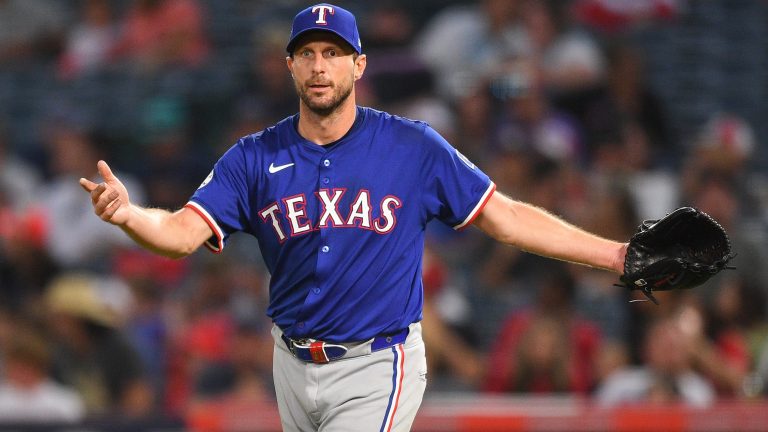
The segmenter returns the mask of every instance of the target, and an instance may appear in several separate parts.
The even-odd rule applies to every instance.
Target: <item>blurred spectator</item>
[[[713,172],[737,179],[747,174],[745,170],[748,166],[751,158],[754,154],[756,145],[754,131],[751,125],[741,117],[732,113],[719,112],[713,114],[703,126],[695,137],[686,161],[686,168],[694,174],[705,172]],[[696,184],[696,177],[689,175],[686,180],[694,184],[686,183],[687,188]]]
[[[169,337],[169,332],[167,320],[162,302],[165,294],[159,285],[149,278],[135,277],[129,281],[133,301],[126,315],[125,332],[129,342],[135,349],[140,358],[146,372],[147,379],[150,383],[153,391],[152,401],[163,401],[165,391]],[[157,406],[156,412],[161,414],[163,407]]]
[[[441,113],[434,113],[433,109],[445,99],[438,101],[431,71],[424,64],[414,53],[411,45],[414,35],[415,25],[412,12],[403,5],[391,0],[385,0],[374,4],[364,19],[369,23],[362,27],[362,38],[368,58],[377,60],[368,63],[365,76],[359,83],[363,84],[357,90],[363,98],[358,104],[378,107],[406,117],[429,122],[433,126],[428,118],[421,118],[419,114],[435,114],[442,117]],[[438,132],[444,134],[446,129],[437,127]],[[443,135],[451,141],[450,136]]]
[[[230,342],[221,358],[204,365],[196,376],[192,377],[193,395],[184,412],[189,430],[209,431],[242,429],[251,430],[280,430],[280,426],[272,378],[272,357],[274,346],[274,340],[270,332],[271,324],[258,318],[236,323]]]
[[[729,235],[733,253],[737,253],[737,258],[733,261],[736,273],[746,281],[756,286],[766,289],[765,282],[768,278],[768,268],[764,264],[768,258],[768,245],[765,234],[765,228],[751,221],[745,215],[743,209],[746,205],[738,196],[738,182],[729,176],[708,170],[698,173],[689,186],[686,202],[698,208],[707,213],[720,223]],[[706,304],[710,304],[716,296],[718,281],[728,276],[727,273],[716,276],[715,282],[703,285],[699,291]],[[768,296],[768,292],[764,292],[763,301]]]
[[[764,293],[757,287],[739,278],[729,277],[721,281],[714,301],[707,313],[707,324],[704,330],[707,337],[713,344],[713,355],[717,356],[714,381],[720,394],[726,397],[742,397],[746,390],[745,385],[748,374],[755,366],[760,353],[759,342],[750,340],[753,336],[761,337],[768,341],[762,333],[752,333],[765,317],[766,302]],[[696,349],[699,354],[704,350]]]
[[[640,52],[624,39],[611,42],[607,49],[607,77],[584,92],[577,92],[572,95],[558,95],[558,104],[572,113],[580,122],[594,164],[604,165],[607,154],[616,154],[624,165],[619,167],[628,172],[642,172],[659,167],[668,168],[674,163],[679,151],[671,135],[665,112],[666,108],[649,86]]]
[[[0,303],[11,309],[18,311],[29,297],[41,291],[53,269],[48,255],[44,251],[45,227],[45,216],[36,204],[42,179],[39,172],[11,152],[3,124],[0,122],[0,288]]]
[[[500,115],[497,120],[494,144],[499,151],[507,151],[519,149],[525,152],[533,152],[553,161],[578,165],[585,157],[579,127],[574,118],[552,106],[546,96],[542,83],[541,71],[536,64],[529,61],[519,61],[508,73],[510,74],[504,82],[498,81],[491,82],[491,92],[501,100]]]
[[[213,364],[225,361],[232,345],[235,326],[232,316],[228,314],[226,310],[210,310],[205,313],[191,314],[181,328],[176,330],[168,349],[168,361],[170,366],[166,384],[167,392],[167,399],[166,403],[171,413],[180,413],[194,400],[195,392],[195,386],[201,373]]]
[[[52,128],[47,144],[52,179],[44,186],[40,196],[40,206],[45,209],[48,229],[46,243],[49,253],[59,265],[70,268],[95,268],[108,263],[117,247],[134,247],[130,239],[119,229],[104,223],[93,217],[91,203],[82,200],[82,190],[77,182],[80,177],[92,179],[98,176],[95,163],[102,157],[102,143],[98,142],[98,137],[90,132],[87,127],[65,121]],[[126,176],[127,185],[132,188],[132,199],[142,203],[144,199],[142,190],[130,176]]]
[[[122,29],[119,39],[113,50],[113,55],[118,59],[124,59],[130,65],[135,65],[140,71],[149,72],[160,70],[167,67],[196,67],[202,65],[209,55],[209,43],[204,30],[203,11],[197,0],[134,0],[121,25]]]
[[[489,150],[492,135],[493,103],[490,92],[486,88],[481,88],[460,97],[452,107],[454,112],[456,128],[454,146],[462,152],[469,159],[479,165],[487,168],[496,155]]]
[[[190,120],[187,104],[181,98],[169,96],[157,96],[147,100],[142,112],[142,135],[139,139],[144,153],[142,166],[138,168],[137,172],[148,194],[147,200],[160,208],[177,209],[186,203],[186,199],[205,177],[208,173],[208,166],[200,162],[205,154],[197,149],[189,132]]]
[[[741,116],[726,112],[713,113],[694,138],[693,144],[684,160],[681,182],[685,198],[690,199],[700,193],[699,189],[701,184],[711,179],[719,179],[721,183],[727,184],[733,199],[738,206],[738,210],[722,206],[721,211],[730,211],[742,222],[738,224],[741,228],[753,230],[752,236],[765,235],[765,219],[768,214],[768,203],[764,186],[766,178],[764,171],[756,170],[754,164],[758,155],[758,145],[754,127]],[[755,222],[763,224],[760,228],[753,226]],[[763,244],[768,240],[762,239]]]
[[[16,312],[24,308],[27,302],[40,292],[56,269],[50,257],[45,250],[46,217],[40,209],[32,205],[37,189],[29,189],[36,186],[37,174],[33,171],[27,171],[23,163],[15,164],[15,158],[7,157],[3,147],[2,136],[0,136],[0,302],[4,307]]]
[[[9,309],[16,312],[34,307],[36,296],[40,294],[49,281],[57,273],[58,268],[46,251],[43,242],[44,219],[37,213],[28,218],[11,221],[4,219],[2,223],[9,223],[8,227],[13,229],[6,238],[0,237],[0,304]],[[0,219],[4,210],[0,207]]]
[[[97,70],[108,63],[111,50],[116,41],[117,33],[117,28],[111,3],[107,0],[84,0],[81,5],[77,22],[69,30],[64,49],[59,59],[58,76],[63,79],[72,79]]]
[[[427,23],[426,28],[416,37],[414,48],[417,57],[429,66],[438,79],[437,88],[438,94],[449,99],[455,99],[476,91],[486,77],[494,75],[499,64],[527,53],[529,46],[528,37],[520,22],[521,0],[483,0],[474,4],[452,6],[441,11]]]
[[[0,65],[8,66],[31,60],[44,60],[54,58],[61,49],[61,42],[69,20],[67,9],[62,7],[61,2],[54,0],[0,0]]]
[[[485,391],[543,393],[572,392],[587,394],[594,387],[597,355],[601,342],[601,337],[596,325],[576,315],[572,305],[575,287],[573,279],[564,268],[552,268],[549,272],[542,275],[536,302],[533,307],[513,312],[503,324],[490,355],[488,373],[484,386]]]
[[[26,210],[36,201],[35,194],[40,186],[42,178],[38,170],[15,154],[8,140],[6,123],[0,120],[0,208],[5,208],[17,214]]]
[[[669,164],[679,150],[671,134],[665,105],[653,91],[648,82],[648,73],[645,69],[645,57],[627,41],[619,41],[610,46],[608,50],[607,104],[608,118],[602,119],[606,122],[602,126],[586,124],[586,127],[595,131],[601,127],[609,127],[617,122],[621,124],[631,124],[645,136],[649,154],[642,158],[635,154],[627,161],[637,164],[639,158],[640,168],[651,168],[663,163]],[[598,116],[594,112],[584,116],[586,123]]]
[[[756,324],[765,314],[765,300],[763,294],[739,278],[727,277],[709,281],[707,285],[714,285],[717,289],[711,302],[705,305],[701,295],[689,294],[682,296],[674,314],[681,340],[678,349],[684,352],[693,368],[699,373],[706,377],[720,397],[729,399],[755,395],[750,387],[750,370],[755,367],[760,344],[765,340],[765,334]],[[758,337],[759,342],[755,341],[750,341],[750,337]]]
[[[602,136],[594,143],[593,176],[601,176],[603,181],[612,182],[618,177],[629,191],[636,210],[636,221],[651,219],[658,219],[680,205],[681,197],[679,175],[659,160],[659,156],[641,124],[632,122],[620,122],[618,126],[618,136]]]
[[[274,400],[274,392],[271,375],[272,369],[272,354],[274,342],[267,326],[259,318],[237,323],[227,357],[205,365],[195,378],[195,398],[199,400],[226,400],[232,402],[254,402]]]
[[[626,1],[604,0],[575,0],[573,4],[573,12],[579,20],[595,28],[607,33],[626,32],[653,21],[669,20],[679,15],[686,0],[638,0]]]
[[[745,392],[746,396],[753,397],[768,396],[768,324],[763,320],[753,327],[750,337],[750,347],[754,354],[753,357],[755,362],[745,383]]]
[[[229,280],[231,261],[205,260],[198,264],[194,277],[182,292],[177,292],[174,301],[177,315],[168,349],[168,359],[170,366],[166,384],[167,390],[167,404],[172,413],[180,413],[193,400],[196,382],[200,373],[212,364],[225,361],[230,350],[236,325],[232,311],[232,292],[234,287]]]
[[[153,409],[152,391],[139,356],[134,347],[129,344],[123,332],[124,316],[120,314],[99,279],[86,274],[63,274],[51,283],[45,297],[45,302],[50,314],[48,323],[55,337],[53,364],[53,373],[57,380],[76,389],[85,402],[86,412],[89,417],[133,418],[148,415]]]
[[[194,264],[189,260],[175,260],[153,254],[143,249],[125,249],[117,252],[112,270],[113,274],[127,281],[133,288],[146,293],[151,298],[157,295],[164,295],[183,283],[183,279],[188,277]],[[148,288],[147,284],[151,285],[156,288]],[[142,288],[134,287],[135,283]],[[150,290],[157,293],[149,294]]]
[[[690,295],[684,295],[675,315],[676,322],[682,339],[680,347],[686,355],[696,372],[704,376],[713,387],[715,392],[727,397],[732,397],[741,394],[741,389],[745,376],[745,369],[750,363],[743,334],[731,326],[724,328],[719,326],[720,321],[714,322],[715,312],[707,313],[707,308],[702,302],[700,296]],[[730,315],[731,311],[719,310],[717,315]],[[731,309],[736,304],[725,307]],[[729,319],[734,325],[733,320]]]
[[[395,110],[398,114],[408,118],[414,119],[426,122],[449,142],[454,142],[456,131],[455,125],[456,121],[454,114],[443,100],[425,92],[403,100]]]
[[[234,102],[239,115],[245,118],[254,118],[259,123],[253,125],[256,129],[247,130],[236,139],[259,130],[296,112],[295,102],[286,96],[294,93],[293,83],[285,63],[285,36],[283,30],[286,26],[269,25],[254,32],[251,56],[248,60],[245,76],[241,77],[243,83]],[[228,146],[236,141],[228,141]]]
[[[709,382],[693,370],[688,351],[682,348],[685,338],[676,320],[665,318],[652,323],[644,340],[644,362],[642,366],[622,368],[610,374],[598,387],[595,396],[597,403],[606,406],[613,406],[647,404],[661,404],[665,406],[676,403],[702,408],[711,405],[715,400],[715,392]]]
[[[560,2],[549,0],[545,1],[527,1],[522,13],[526,31],[530,39],[531,49],[528,55],[538,63],[542,69],[545,88],[558,94],[571,94],[591,89],[603,81],[606,73],[606,61],[597,43],[588,32],[576,30],[569,18],[566,7]]]
[[[595,381],[598,386],[608,378],[612,374],[627,367],[630,361],[628,349],[627,345],[623,342],[618,340],[612,340],[608,339],[601,346],[596,357],[595,368]]]
[[[387,51],[393,52],[408,50],[414,34],[415,26],[413,16],[403,3],[395,0],[385,0],[374,3],[366,16],[367,25],[363,26],[363,33],[361,37],[365,42],[365,52],[375,52],[376,59],[381,55],[386,55]]]
[[[243,250],[254,246],[243,238],[235,236],[230,246],[232,250],[223,252],[225,256],[234,257],[223,262],[206,259],[198,265],[191,285],[177,297],[182,316],[175,328],[168,358],[172,366],[168,379],[168,402],[173,412],[183,412],[192,404],[216,402],[232,406],[242,406],[259,401],[272,403],[273,387],[271,375],[271,356],[274,342],[270,334],[271,322],[264,313],[268,302],[267,279],[263,265],[244,259],[250,251]]]
[[[233,246],[233,253],[238,253],[238,258],[231,258],[231,265],[227,271],[227,277],[231,286],[231,293],[229,297],[229,309],[234,319],[238,322],[264,321],[265,326],[272,323],[264,312],[267,308],[269,303],[269,276],[264,265],[260,262],[246,259],[246,251],[241,254],[236,250],[241,247],[248,247],[248,242],[241,246],[234,241],[229,246]]]
[[[18,328],[7,342],[2,345],[4,380],[0,382],[0,422],[6,424],[75,422],[84,418],[85,410],[83,402],[77,393],[71,388],[63,386],[55,382],[49,377],[50,355],[47,343],[44,338],[30,329]]]
[[[422,325],[424,329],[425,346],[429,354],[427,358],[427,369],[430,375],[430,387],[439,390],[476,389],[484,373],[485,359],[479,348],[479,343],[470,341],[475,338],[466,301],[456,289],[449,286],[449,268],[429,246],[425,250],[423,258],[424,304]]]

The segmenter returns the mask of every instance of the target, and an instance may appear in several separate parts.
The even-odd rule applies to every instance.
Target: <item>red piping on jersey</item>
[[[464,229],[471,225],[474,221],[479,215],[482,211],[492,196],[496,189],[496,185],[492,182],[488,189],[487,194],[483,199],[483,200],[480,204],[476,209],[476,210],[465,223],[456,229],[459,231]]]
[[[207,240],[203,245],[212,252],[218,254],[222,252],[223,248],[223,239],[219,235],[219,230],[215,223],[206,216],[202,211],[191,204],[187,203],[184,207],[192,210],[202,218],[210,228],[213,233],[217,238],[219,249],[214,248]]]

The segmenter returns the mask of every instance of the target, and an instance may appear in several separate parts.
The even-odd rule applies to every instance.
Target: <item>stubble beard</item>
[[[342,87],[336,86],[332,87],[333,91],[331,98],[328,100],[321,100],[313,99],[309,94],[307,86],[303,86],[296,82],[295,83],[296,91],[304,105],[308,107],[311,112],[323,117],[327,117],[336,112],[341,105],[348,99],[352,92],[353,86],[352,84]]]

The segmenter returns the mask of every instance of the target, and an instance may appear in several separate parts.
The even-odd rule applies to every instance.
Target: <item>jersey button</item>
[[[304,322],[299,322],[297,325],[298,328],[304,328],[305,324]]]
[[[321,290],[320,288],[313,288],[313,293],[316,294],[320,294]]]
[[[323,165],[326,167],[330,166],[331,163],[329,159],[325,159],[323,162]]]
[[[321,248],[322,252],[326,253],[329,252],[330,248],[330,247],[326,245]]]
[[[322,180],[324,184],[328,184],[330,180],[328,177],[324,177],[326,178],[322,178],[324,179]]]

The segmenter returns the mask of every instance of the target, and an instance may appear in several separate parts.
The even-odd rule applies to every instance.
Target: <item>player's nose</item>
[[[327,69],[327,60],[320,55],[314,58],[311,64],[311,70],[313,75],[324,74]]]

